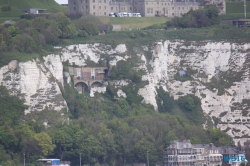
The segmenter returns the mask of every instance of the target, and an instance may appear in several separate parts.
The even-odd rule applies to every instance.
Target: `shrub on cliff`
[[[219,23],[218,14],[219,13],[218,9],[214,6],[208,6],[204,8],[196,10],[191,10],[187,13],[182,16],[184,17],[175,17],[170,21],[166,23],[167,27],[171,27],[171,26],[175,27],[186,28],[198,28],[210,26],[215,24]]]

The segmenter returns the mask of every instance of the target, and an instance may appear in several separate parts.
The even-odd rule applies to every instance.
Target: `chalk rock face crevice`
[[[28,109],[24,111],[26,114],[36,110],[40,111],[46,108],[58,111],[62,109],[67,107],[66,103],[62,96],[60,89],[56,82],[53,79],[52,75],[45,67],[41,62],[37,60],[37,61],[20,62],[19,67],[14,70],[12,70],[7,66],[2,67],[0,70],[0,80],[1,84],[5,86],[9,90],[10,94],[14,95],[18,95],[20,98],[24,99],[26,105],[28,105]]]

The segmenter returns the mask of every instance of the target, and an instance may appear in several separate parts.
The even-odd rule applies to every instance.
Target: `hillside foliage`
[[[225,145],[230,145],[232,140],[229,136],[217,129],[212,129],[204,130],[200,122],[193,122],[193,118],[202,119],[202,114],[197,114],[200,110],[200,103],[199,99],[192,96],[185,96],[176,102],[170,97],[162,102],[166,105],[170,104],[170,106],[162,106],[161,113],[155,112],[152,106],[144,104],[139,104],[141,101],[132,101],[121,98],[118,101],[113,98],[106,98],[105,95],[98,94],[92,99],[87,93],[81,94],[75,93],[73,88],[66,84],[64,96],[68,103],[71,120],[65,123],[57,119],[59,115],[53,110],[47,111],[47,115],[42,113],[33,112],[23,117],[25,107],[20,99],[9,95],[6,89],[2,85],[0,88],[1,94],[0,98],[1,112],[0,139],[1,146],[0,147],[1,154],[0,161],[3,166],[13,165],[13,163],[21,163],[25,152],[26,164],[32,166],[36,165],[35,160],[39,158],[58,158],[71,161],[74,166],[79,162],[79,152],[82,156],[82,163],[92,165],[98,164],[119,165],[131,164],[135,162],[146,162],[146,151],[150,151],[149,159],[151,164],[162,160],[162,153],[172,140],[177,140],[190,139],[192,143],[208,143],[213,142],[216,146]],[[165,99],[164,95],[169,95],[160,88],[159,93],[160,99]],[[46,129],[42,124],[45,118],[52,127]],[[132,85],[128,85],[128,90],[133,94],[138,93],[134,90]],[[188,117],[188,112],[193,112],[192,116],[196,114],[196,117]],[[30,121],[36,117],[40,117],[35,121]],[[13,110],[8,114],[6,110]],[[165,107],[168,110],[164,111]],[[180,106],[176,105],[178,102]]]
[[[144,70],[137,70],[139,60],[131,58],[126,61],[120,61],[113,68],[106,81],[119,80],[125,79],[130,80],[128,85],[123,87],[122,91],[126,93],[127,98],[117,96],[118,89],[110,82],[104,95],[96,93],[94,97],[90,97],[88,93],[78,94],[71,82],[71,86],[66,83],[61,88],[69,110],[62,110],[58,112],[46,109],[40,112],[34,111],[24,116],[24,110],[27,108],[19,98],[10,95],[5,87],[0,86],[0,163],[4,166],[11,166],[23,162],[23,154],[25,154],[27,166],[36,166],[37,158],[57,158],[70,161],[76,166],[79,162],[79,154],[82,154],[82,165],[132,165],[132,163],[145,163],[147,159],[146,152],[150,151],[149,155],[150,165],[154,165],[155,161],[162,161],[162,154],[166,147],[174,140],[190,139],[193,144],[204,143],[213,143],[217,146],[228,145],[232,144],[232,138],[218,129],[214,129],[210,122],[202,113],[200,99],[192,95],[181,96],[178,100],[174,100],[168,92],[164,91],[162,87],[158,88],[156,99],[159,112],[155,111],[152,105],[142,103],[143,97],[137,94],[139,89],[149,83],[141,80]],[[83,17],[78,20],[71,20],[62,13],[56,13],[43,16],[27,15],[12,25],[0,25],[0,65],[6,65],[9,60],[13,59],[12,54],[18,54],[18,58],[26,60],[37,57],[36,52],[42,52],[53,45],[78,43],[94,43],[98,42],[109,44],[113,47],[120,43],[124,43],[129,47],[128,51],[135,50],[134,55],[146,52],[137,48],[161,39],[181,39],[190,40],[213,39],[219,40],[224,39],[243,39],[248,40],[250,33],[244,29],[236,29],[232,27],[214,27],[210,29],[197,29],[150,31],[133,31],[114,33],[108,32],[112,27],[107,23],[103,23],[95,17]],[[216,13],[203,10],[189,12],[183,20],[176,18],[178,25],[185,27],[191,26],[189,20],[194,20],[194,27],[203,27],[202,18],[211,19],[208,24],[213,25],[216,20]],[[175,77],[181,81],[191,80],[191,77],[180,77],[177,72]],[[100,65],[89,61],[90,66],[96,66]],[[106,35],[96,35],[103,31],[107,31]],[[204,130],[203,125],[206,120],[208,128]],[[45,119],[48,126],[43,125]],[[152,57],[150,53],[145,56]]]
[[[175,17],[170,21],[166,23],[168,27],[174,26],[172,27],[190,28],[198,28],[205,27],[217,24],[219,23],[218,14],[219,12],[217,8],[213,6],[207,6],[207,7],[197,10],[191,10],[187,13],[185,14],[181,17]]]

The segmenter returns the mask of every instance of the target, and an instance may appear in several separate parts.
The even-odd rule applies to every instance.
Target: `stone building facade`
[[[129,13],[139,13],[144,17],[164,16],[169,17],[179,17],[186,13],[191,9],[195,10],[200,8],[201,3],[194,0],[192,1],[187,0],[178,2],[174,0],[130,0],[121,2],[117,2],[113,0],[69,0],[68,8],[70,13],[82,13],[88,15],[104,16],[108,16],[110,12],[111,13],[120,13],[124,12]],[[225,5],[224,0],[211,0],[210,4],[216,4],[214,3]]]

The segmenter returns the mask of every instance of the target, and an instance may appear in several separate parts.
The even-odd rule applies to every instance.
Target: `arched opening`
[[[91,88],[98,87],[102,87],[104,85],[100,82],[95,82],[91,84]]]
[[[83,93],[88,91],[88,87],[86,83],[82,82],[78,82],[75,86],[78,92],[79,93]]]

